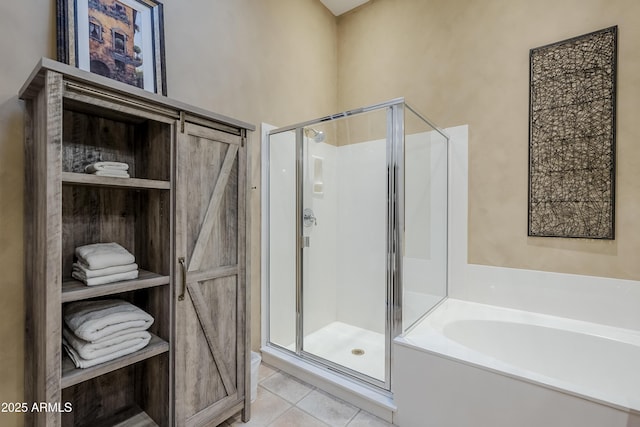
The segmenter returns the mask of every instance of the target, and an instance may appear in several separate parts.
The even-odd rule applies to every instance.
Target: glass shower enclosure
[[[409,328],[447,295],[447,236],[448,136],[399,98],[391,101],[273,130],[266,141],[265,184],[264,234],[266,291],[266,345],[383,390],[390,390],[391,340]]]

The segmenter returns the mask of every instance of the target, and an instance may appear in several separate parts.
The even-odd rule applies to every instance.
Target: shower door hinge
[[[302,236],[301,239],[301,246],[302,248],[306,248],[310,246],[310,237],[308,236]]]

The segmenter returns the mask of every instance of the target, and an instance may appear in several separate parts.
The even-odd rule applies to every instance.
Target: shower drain
[[[351,352],[353,355],[360,356],[365,354],[365,351],[363,349],[355,348],[356,349],[352,349]]]

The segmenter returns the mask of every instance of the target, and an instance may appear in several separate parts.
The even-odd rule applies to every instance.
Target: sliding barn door
[[[241,136],[187,123],[179,134],[177,148],[176,235],[176,286],[175,376],[176,426],[214,426],[244,407],[245,397],[246,333],[245,234],[245,169],[246,149]]]

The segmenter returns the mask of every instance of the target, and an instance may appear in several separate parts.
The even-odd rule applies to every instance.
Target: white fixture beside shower
[[[640,426],[640,332],[588,322],[449,298],[405,336],[395,339],[395,370],[397,414],[394,419],[401,426],[434,425],[445,427],[485,426],[506,427],[517,425],[523,427],[623,427]]]

